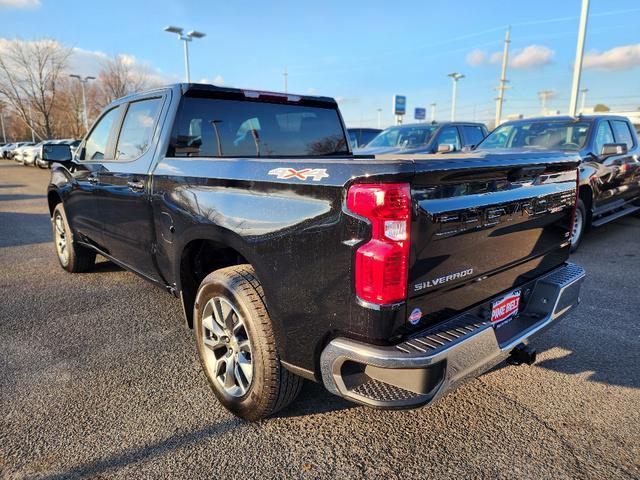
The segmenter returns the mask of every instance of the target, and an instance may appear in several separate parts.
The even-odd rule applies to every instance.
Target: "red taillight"
[[[389,304],[405,300],[407,293],[407,278],[409,249],[410,217],[410,191],[409,184],[356,184],[349,188],[347,196],[347,208],[352,212],[368,219],[372,226],[372,239],[356,251],[355,266],[355,292],[362,300],[377,304]]]

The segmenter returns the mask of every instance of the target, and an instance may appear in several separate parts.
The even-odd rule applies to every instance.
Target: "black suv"
[[[609,115],[571,117],[567,116],[534,118],[507,122],[495,129],[477,148],[481,150],[491,150],[493,154],[500,149],[521,150],[557,150],[581,155],[579,200],[572,239],[572,251],[577,249],[585,231],[591,226],[598,227],[628,214],[640,211],[640,146],[633,126],[627,117]]]

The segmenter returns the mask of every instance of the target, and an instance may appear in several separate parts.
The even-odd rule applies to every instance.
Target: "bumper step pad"
[[[377,346],[341,337],[333,339],[322,352],[320,362],[323,381],[329,391],[345,398],[367,405],[385,408],[409,408],[429,404],[467,379],[476,377],[506,359],[514,348],[520,348],[528,344],[530,340],[578,305],[580,288],[586,272],[580,267],[572,264],[566,264],[529,283],[531,292],[522,312],[511,321],[495,326],[490,321],[479,318],[477,313],[465,312],[445,322],[418,333],[395,345]]]

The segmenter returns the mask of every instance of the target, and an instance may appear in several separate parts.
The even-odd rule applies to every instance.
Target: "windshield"
[[[425,146],[428,144],[437,126],[399,126],[388,128],[376,136],[371,142],[367,144],[367,147],[390,147],[411,148]]]
[[[589,122],[559,121],[535,121],[533,122],[523,122],[515,124],[506,124],[499,127],[480,143],[478,149],[528,148],[576,151],[582,148],[585,144],[590,126]]]

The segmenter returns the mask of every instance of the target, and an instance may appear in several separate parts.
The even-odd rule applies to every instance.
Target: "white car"
[[[12,152],[12,158],[17,162],[23,164],[24,162],[24,157],[23,157],[25,148],[26,149],[36,144],[33,142],[23,142],[19,147],[15,148]]]
[[[40,147],[45,144],[51,142],[48,140],[44,140],[35,145],[30,146],[22,148],[22,164],[29,166],[35,166],[36,160],[39,155],[40,151]]]

